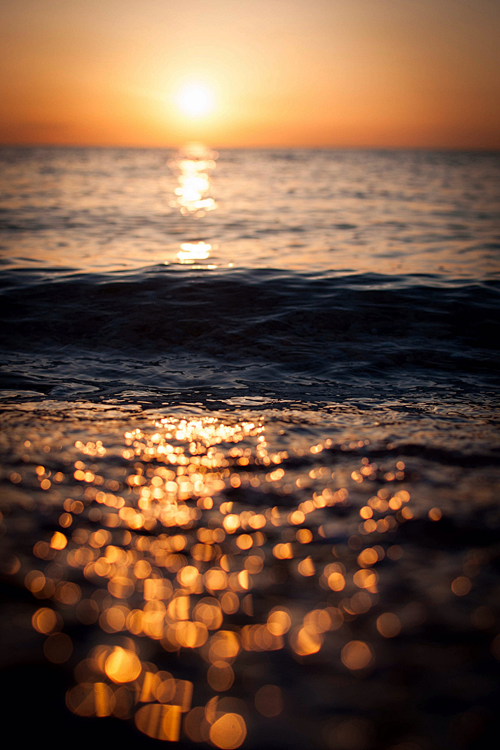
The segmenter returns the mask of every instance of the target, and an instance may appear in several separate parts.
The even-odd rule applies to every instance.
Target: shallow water
[[[2,194],[2,527],[4,682],[9,688],[8,715],[21,722],[29,695],[33,737],[79,731],[89,742],[177,740],[182,746],[423,750],[486,746],[493,728],[498,696],[499,621],[498,588],[498,293],[498,209],[499,155],[413,152],[186,152],[74,149],[3,149]]]

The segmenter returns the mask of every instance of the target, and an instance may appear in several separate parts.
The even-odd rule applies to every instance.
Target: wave
[[[41,274],[31,271],[4,274],[0,291],[1,345],[8,351],[34,351],[73,348],[118,352],[131,356],[155,356],[183,351],[234,362],[263,361],[318,374],[357,366],[380,371],[411,366],[473,372],[498,369],[500,281],[455,281],[436,276],[387,276],[372,274],[318,274],[271,270],[238,270],[174,269],[156,265],[137,272],[98,274]]]

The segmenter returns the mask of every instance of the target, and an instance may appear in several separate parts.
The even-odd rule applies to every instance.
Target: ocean
[[[287,750],[435,750],[489,747],[499,701],[500,619],[499,395],[500,163],[499,153],[375,150],[220,150],[192,143],[182,149],[0,148],[0,381],[2,660],[5,717],[20,738],[65,741],[74,732],[93,745],[135,742],[147,747],[174,740],[179,746]]]

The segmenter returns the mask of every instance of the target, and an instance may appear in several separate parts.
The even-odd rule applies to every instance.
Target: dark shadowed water
[[[186,747],[358,750],[431,750],[490,747],[499,697],[500,622],[500,547],[498,393],[500,263],[500,159],[499,154],[373,151],[212,151],[195,145],[182,152],[116,149],[1,149],[0,246],[2,521],[1,536],[4,705],[13,727],[28,739],[43,736],[62,742],[74,731],[93,744],[175,741]]]

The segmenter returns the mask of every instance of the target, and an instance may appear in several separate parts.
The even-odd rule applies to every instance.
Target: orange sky
[[[174,146],[196,138],[216,147],[276,146],[500,148],[500,2],[496,0],[185,0],[2,0],[0,7],[0,143],[157,146]],[[214,110],[196,118],[181,111],[176,100],[183,86],[197,82],[212,89]]]

